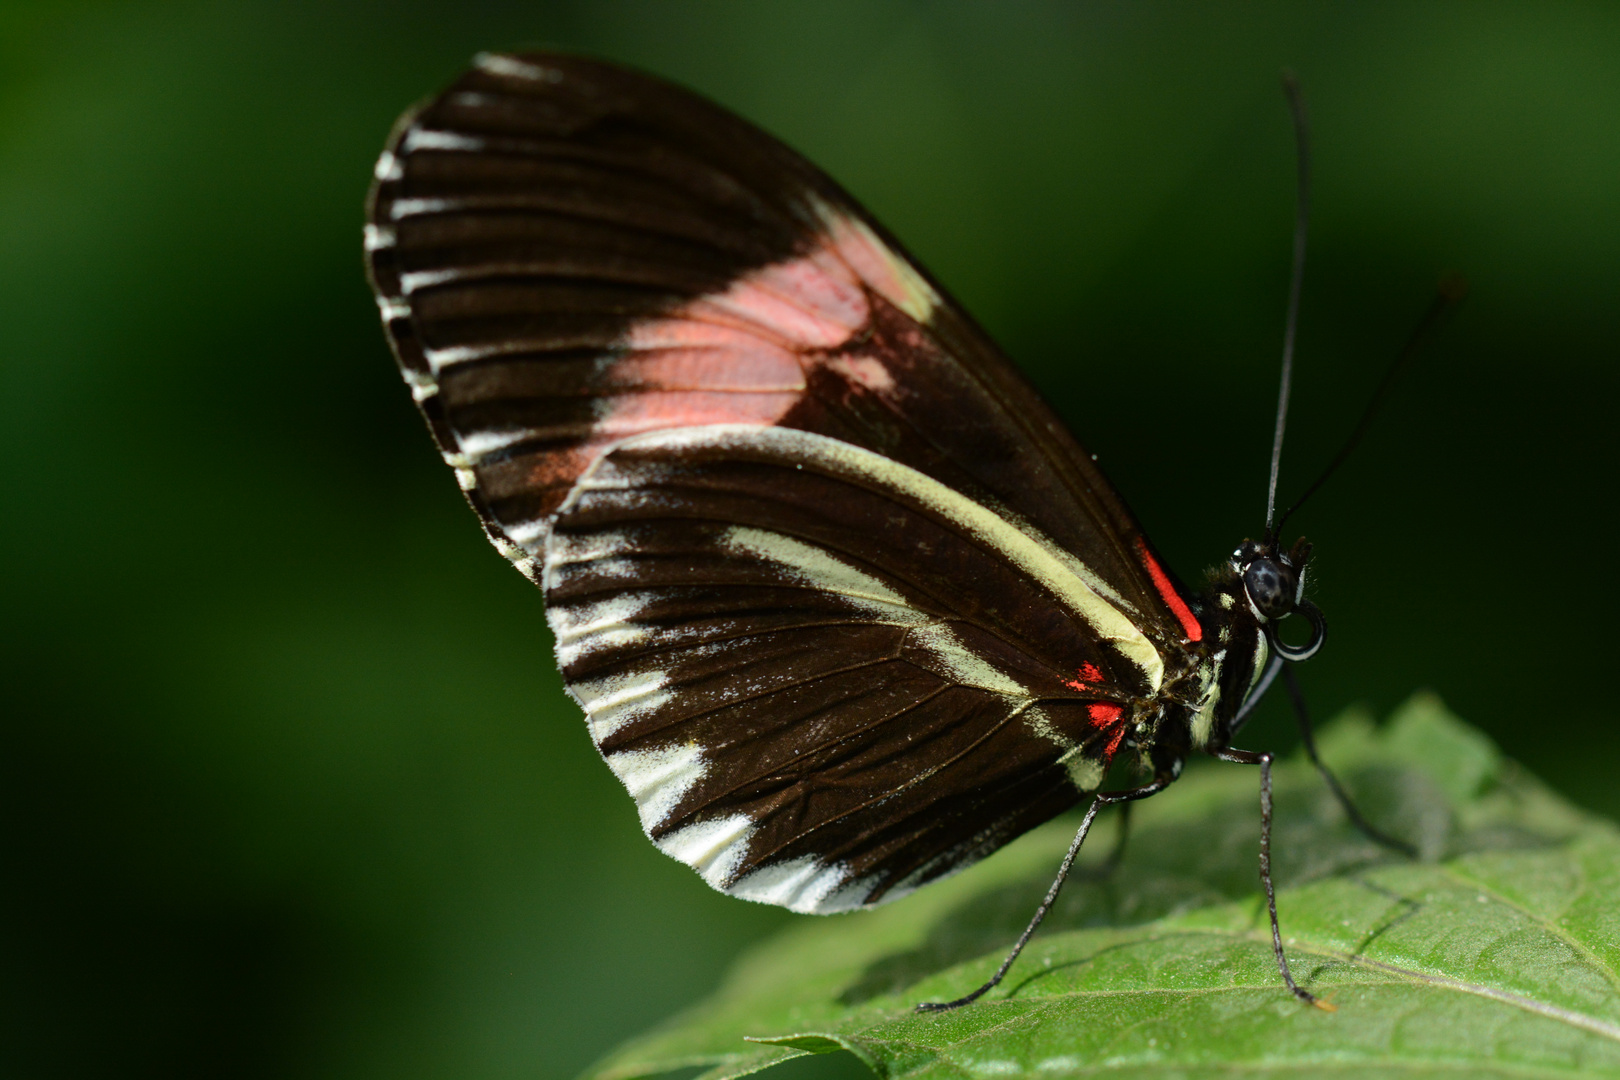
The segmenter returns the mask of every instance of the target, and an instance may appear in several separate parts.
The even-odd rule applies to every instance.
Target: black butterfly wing
[[[544,578],[560,664],[607,761],[637,800],[644,828],[655,843],[727,892],[804,911],[834,911],[891,898],[972,861],[1094,790],[1124,735],[1132,663],[1120,655],[1145,645],[1134,627],[1059,560],[998,515],[918,471],[845,442],[792,429],[722,424],[657,432],[623,441],[586,472],[562,507],[547,545]],[[1091,686],[1070,673],[1088,668]]]
[[[833,181],[791,150],[723,109],[660,80],[581,57],[489,55],[448,90],[403,120],[378,165],[366,241],[371,273],[390,339],[439,444],[497,543],[520,562],[537,553],[550,518],[581,471],[611,442],[639,432],[721,421],[772,424],[828,434],[901,460],[1038,531],[1156,635],[1172,640],[1198,632],[1178,591],[1159,570],[1127,508],[1059,420],[978,328]]]
[[[882,898],[971,860],[1070,803],[1117,747],[1130,702],[1153,695],[1202,631],[1181,590],[1162,570],[1122,501],[1046,405],[981,332],[839,187],[794,152],[718,107],[656,79],[578,57],[489,56],[442,95],[402,120],[378,166],[366,238],[371,274],[391,343],[441,449],[498,547],[546,589],[565,677],[590,714],[598,744],[637,798],[651,836],[725,888],[814,911]],[[773,464],[784,499],[720,503],[668,478],[697,466],[670,456],[653,470],[614,471],[684,431],[700,439],[726,428],[766,440],[804,435],[799,451],[836,444],[864,456],[867,472],[817,486]],[[886,622],[833,588],[767,583],[783,564],[715,537],[728,528],[756,528],[824,553],[823,567],[858,566],[936,631]],[[931,512],[935,539],[895,541],[885,561],[865,551],[853,525],[823,536],[812,527],[871,499],[921,530],[912,501],[927,487],[957,509]],[[997,521],[996,534],[1029,556],[1022,588],[997,595],[1004,544],[950,534],[970,518]],[[957,657],[972,656],[1011,681],[984,686],[917,642],[948,631]],[[717,863],[695,839],[747,817],[752,833]],[[611,501],[619,514],[664,508],[650,517],[603,527],[601,557],[574,558]],[[657,780],[682,773],[676,750],[702,754],[701,783]],[[798,508],[791,526],[749,517],[767,506]],[[633,700],[637,723],[615,726],[597,715]],[[575,485],[614,474],[620,495]],[[812,862],[814,885],[779,885]]]

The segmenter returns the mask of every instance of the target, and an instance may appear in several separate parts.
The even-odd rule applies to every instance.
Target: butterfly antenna
[[[1296,339],[1310,210],[1310,155],[1308,118],[1298,80],[1290,70],[1283,73],[1283,86],[1294,124],[1297,154],[1296,212],[1292,266],[1275,431],[1271,456],[1266,515],[1266,537],[1269,542],[1275,535],[1273,524],[1281,458],[1291,386],[1292,365]]]
[[[1417,355],[1421,344],[1452,309],[1466,297],[1469,285],[1461,274],[1448,274],[1441,281],[1433,298],[1381,380],[1352,432],[1330,463],[1305,491],[1281,516],[1275,529],[1280,533],[1283,523],[1311,497],[1342,464],[1360,442],[1395,382]]]

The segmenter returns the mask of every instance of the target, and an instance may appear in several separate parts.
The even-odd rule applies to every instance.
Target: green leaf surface
[[[1127,858],[1113,875],[1101,878],[1094,869],[1113,837],[1101,827],[1053,913],[1002,986],[974,1005],[945,1014],[916,1014],[913,1004],[961,996],[989,976],[1038,903],[1076,824],[1071,816],[1045,826],[973,870],[880,910],[804,921],[745,955],[713,996],[613,1053],[587,1074],[594,1080],[625,1080],[696,1067],[703,1080],[737,1077],[798,1056],[848,1050],[883,1077],[1083,1076],[1125,1069],[1135,1078],[1274,1075],[1504,1077],[1620,1076],[1620,830],[1567,804],[1428,696],[1418,696],[1380,728],[1352,713],[1323,730],[1320,747],[1374,822],[1417,845],[1416,861],[1387,853],[1356,832],[1303,758],[1278,765],[1275,849],[1284,942],[1298,978],[1337,1007],[1332,1013],[1301,1005],[1284,991],[1275,968],[1257,875],[1258,770],[1213,763],[1194,769],[1166,795],[1138,804]]]

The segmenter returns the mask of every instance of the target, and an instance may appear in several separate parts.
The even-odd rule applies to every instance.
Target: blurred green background
[[[1333,621],[1329,648],[1301,672],[1319,713],[1362,701],[1382,709],[1426,685],[1584,806],[1619,814],[1613,676],[1616,358],[1620,310],[1620,5],[1591,3],[648,3],[8,2],[0,10],[0,542],[4,548],[3,955],[0,1066],[11,1077],[563,1077],[712,986],[734,952],[792,916],[719,896],[648,844],[554,675],[539,596],[487,545],[432,449],[386,352],[360,266],[361,205],[373,160],[395,116],[486,48],[560,44],[646,67],[702,90],[801,148],[860,196],[999,338],[1085,439],[1185,577],[1260,528],[1292,216],[1292,147],[1277,72],[1298,69],[1315,119],[1318,188],[1284,494],[1299,490],[1342,437],[1444,269],[1466,271],[1474,291],[1348,468],[1296,522],[1319,544],[1318,598]],[[1245,742],[1286,749],[1296,740],[1276,699]]]

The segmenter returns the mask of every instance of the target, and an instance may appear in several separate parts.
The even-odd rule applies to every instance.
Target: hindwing
[[[919,472],[838,440],[788,429],[730,425],[657,432],[623,441],[586,471],[562,507],[546,548],[544,581],[561,667],[606,760],[634,795],[649,837],[725,891],[806,911],[838,910],[891,898],[972,861],[1095,789],[1128,724],[1125,703],[1153,688],[1157,655],[1125,618],[1062,563],[989,511]]]

